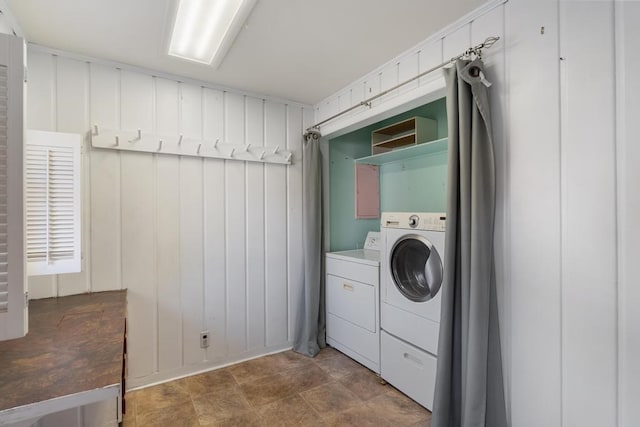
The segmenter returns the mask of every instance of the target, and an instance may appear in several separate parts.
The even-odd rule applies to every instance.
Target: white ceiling
[[[7,0],[8,4],[29,42],[85,55],[112,60],[261,94],[283,98],[308,104],[315,104],[482,4],[486,0],[259,0],[244,27],[218,69],[170,57],[166,54],[176,0]]]

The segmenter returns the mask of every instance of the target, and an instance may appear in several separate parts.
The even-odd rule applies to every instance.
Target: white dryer
[[[446,215],[442,213],[394,213],[382,213],[381,220],[381,238],[382,242],[380,287],[381,291],[381,376],[402,391],[427,408],[432,408],[441,306],[441,290],[443,278]]]

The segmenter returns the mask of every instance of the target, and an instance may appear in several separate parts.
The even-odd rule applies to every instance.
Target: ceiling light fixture
[[[168,53],[173,56],[205,64],[211,64],[215,69],[219,65],[234,41],[257,0],[179,0]]]

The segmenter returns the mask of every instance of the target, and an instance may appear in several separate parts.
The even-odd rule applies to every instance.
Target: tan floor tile
[[[235,387],[237,383],[231,373],[228,369],[221,369],[207,372],[186,378],[189,390],[192,396],[211,393],[216,391],[220,391]]]
[[[291,350],[268,356],[265,358],[275,363],[277,367],[281,370],[286,370],[312,366],[314,363],[313,359],[309,357],[295,352]]]
[[[361,405],[325,419],[328,426],[335,427],[350,427],[354,426],[363,427],[395,427],[395,425],[371,411],[365,404],[361,404]]]
[[[136,414],[138,418],[144,413],[183,403],[191,401],[186,380],[182,379],[143,389],[136,393]]]
[[[385,393],[389,390],[390,386],[386,385],[386,383],[381,383],[381,378],[371,371],[367,372],[359,370],[356,372],[345,376],[340,379],[340,382],[347,388],[359,397],[360,399],[365,401]]]
[[[193,397],[193,404],[200,422],[203,424],[218,422],[225,419],[240,415],[246,412],[251,411],[251,407],[240,390],[239,385],[225,390],[220,390],[213,393],[205,394]]]
[[[337,352],[331,352],[326,356],[315,361],[316,365],[325,371],[335,379],[340,379],[357,372],[370,372],[370,370],[356,362],[347,356]]]
[[[331,377],[321,369],[314,365],[311,366],[298,368],[286,371],[281,374],[290,380],[293,388],[295,392],[299,393],[329,382],[331,381]]]
[[[410,426],[411,427],[431,427],[431,416],[429,416],[429,418],[418,422]]]
[[[431,413],[427,410],[403,394],[396,392],[389,392],[369,400],[367,403],[372,412],[398,426],[409,426],[431,418]]]
[[[290,379],[283,375],[273,375],[261,378],[255,381],[241,383],[239,387],[242,392],[251,405],[255,407],[279,400],[292,395],[297,392],[296,384]]]
[[[336,382],[332,382],[306,391],[300,394],[305,400],[311,406],[324,418],[331,416],[343,411],[359,406],[363,402],[355,394],[350,391],[343,385]]]
[[[317,426],[325,426],[324,422],[316,412],[298,395],[295,395],[290,397],[267,404],[256,409],[257,412],[266,426],[272,427]]]
[[[199,424],[197,416],[191,401],[171,406],[166,406],[159,409],[155,409],[138,415],[136,419],[136,425],[141,427],[143,426],[166,427],[174,427],[178,426],[185,427],[199,426]]]
[[[201,426],[214,427],[269,427],[264,424],[261,419],[255,411],[250,411],[233,417],[218,421],[207,424],[201,422]]]
[[[243,383],[257,380],[271,375],[278,374],[281,370],[281,369],[277,360],[273,360],[266,357],[256,358],[227,368],[238,383]]]
[[[320,352],[311,360],[318,361],[338,356],[343,356],[343,354],[337,350],[331,347],[328,346],[320,350]]]

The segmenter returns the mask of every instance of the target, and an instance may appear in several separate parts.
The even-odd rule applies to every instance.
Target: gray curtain
[[[493,249],[495,198],[495,171],[490,110],[487,87],[483,84],[484,78],[482,60],[476,59],[472,61],[458,60],[454,67],[444,70],[447,87],[447,104],[449,143],[447,211],[447,231],[445,245],[444,285],[442,289],[442,305],[436,383],[432,421],[432,427],[482,426],[499,427],[507,426],[505,406],[494,268]]]
[[[323,246],[322,231],[322,162],[319,144],[320,133],[316,129],[305,133],[303,143],[303,249],[304,268],[302,290],[295,332],[293,347],[294,351],[310,356],[315,356],[321,348],[326,346],[325,336],[324,279],[322,257]]]

